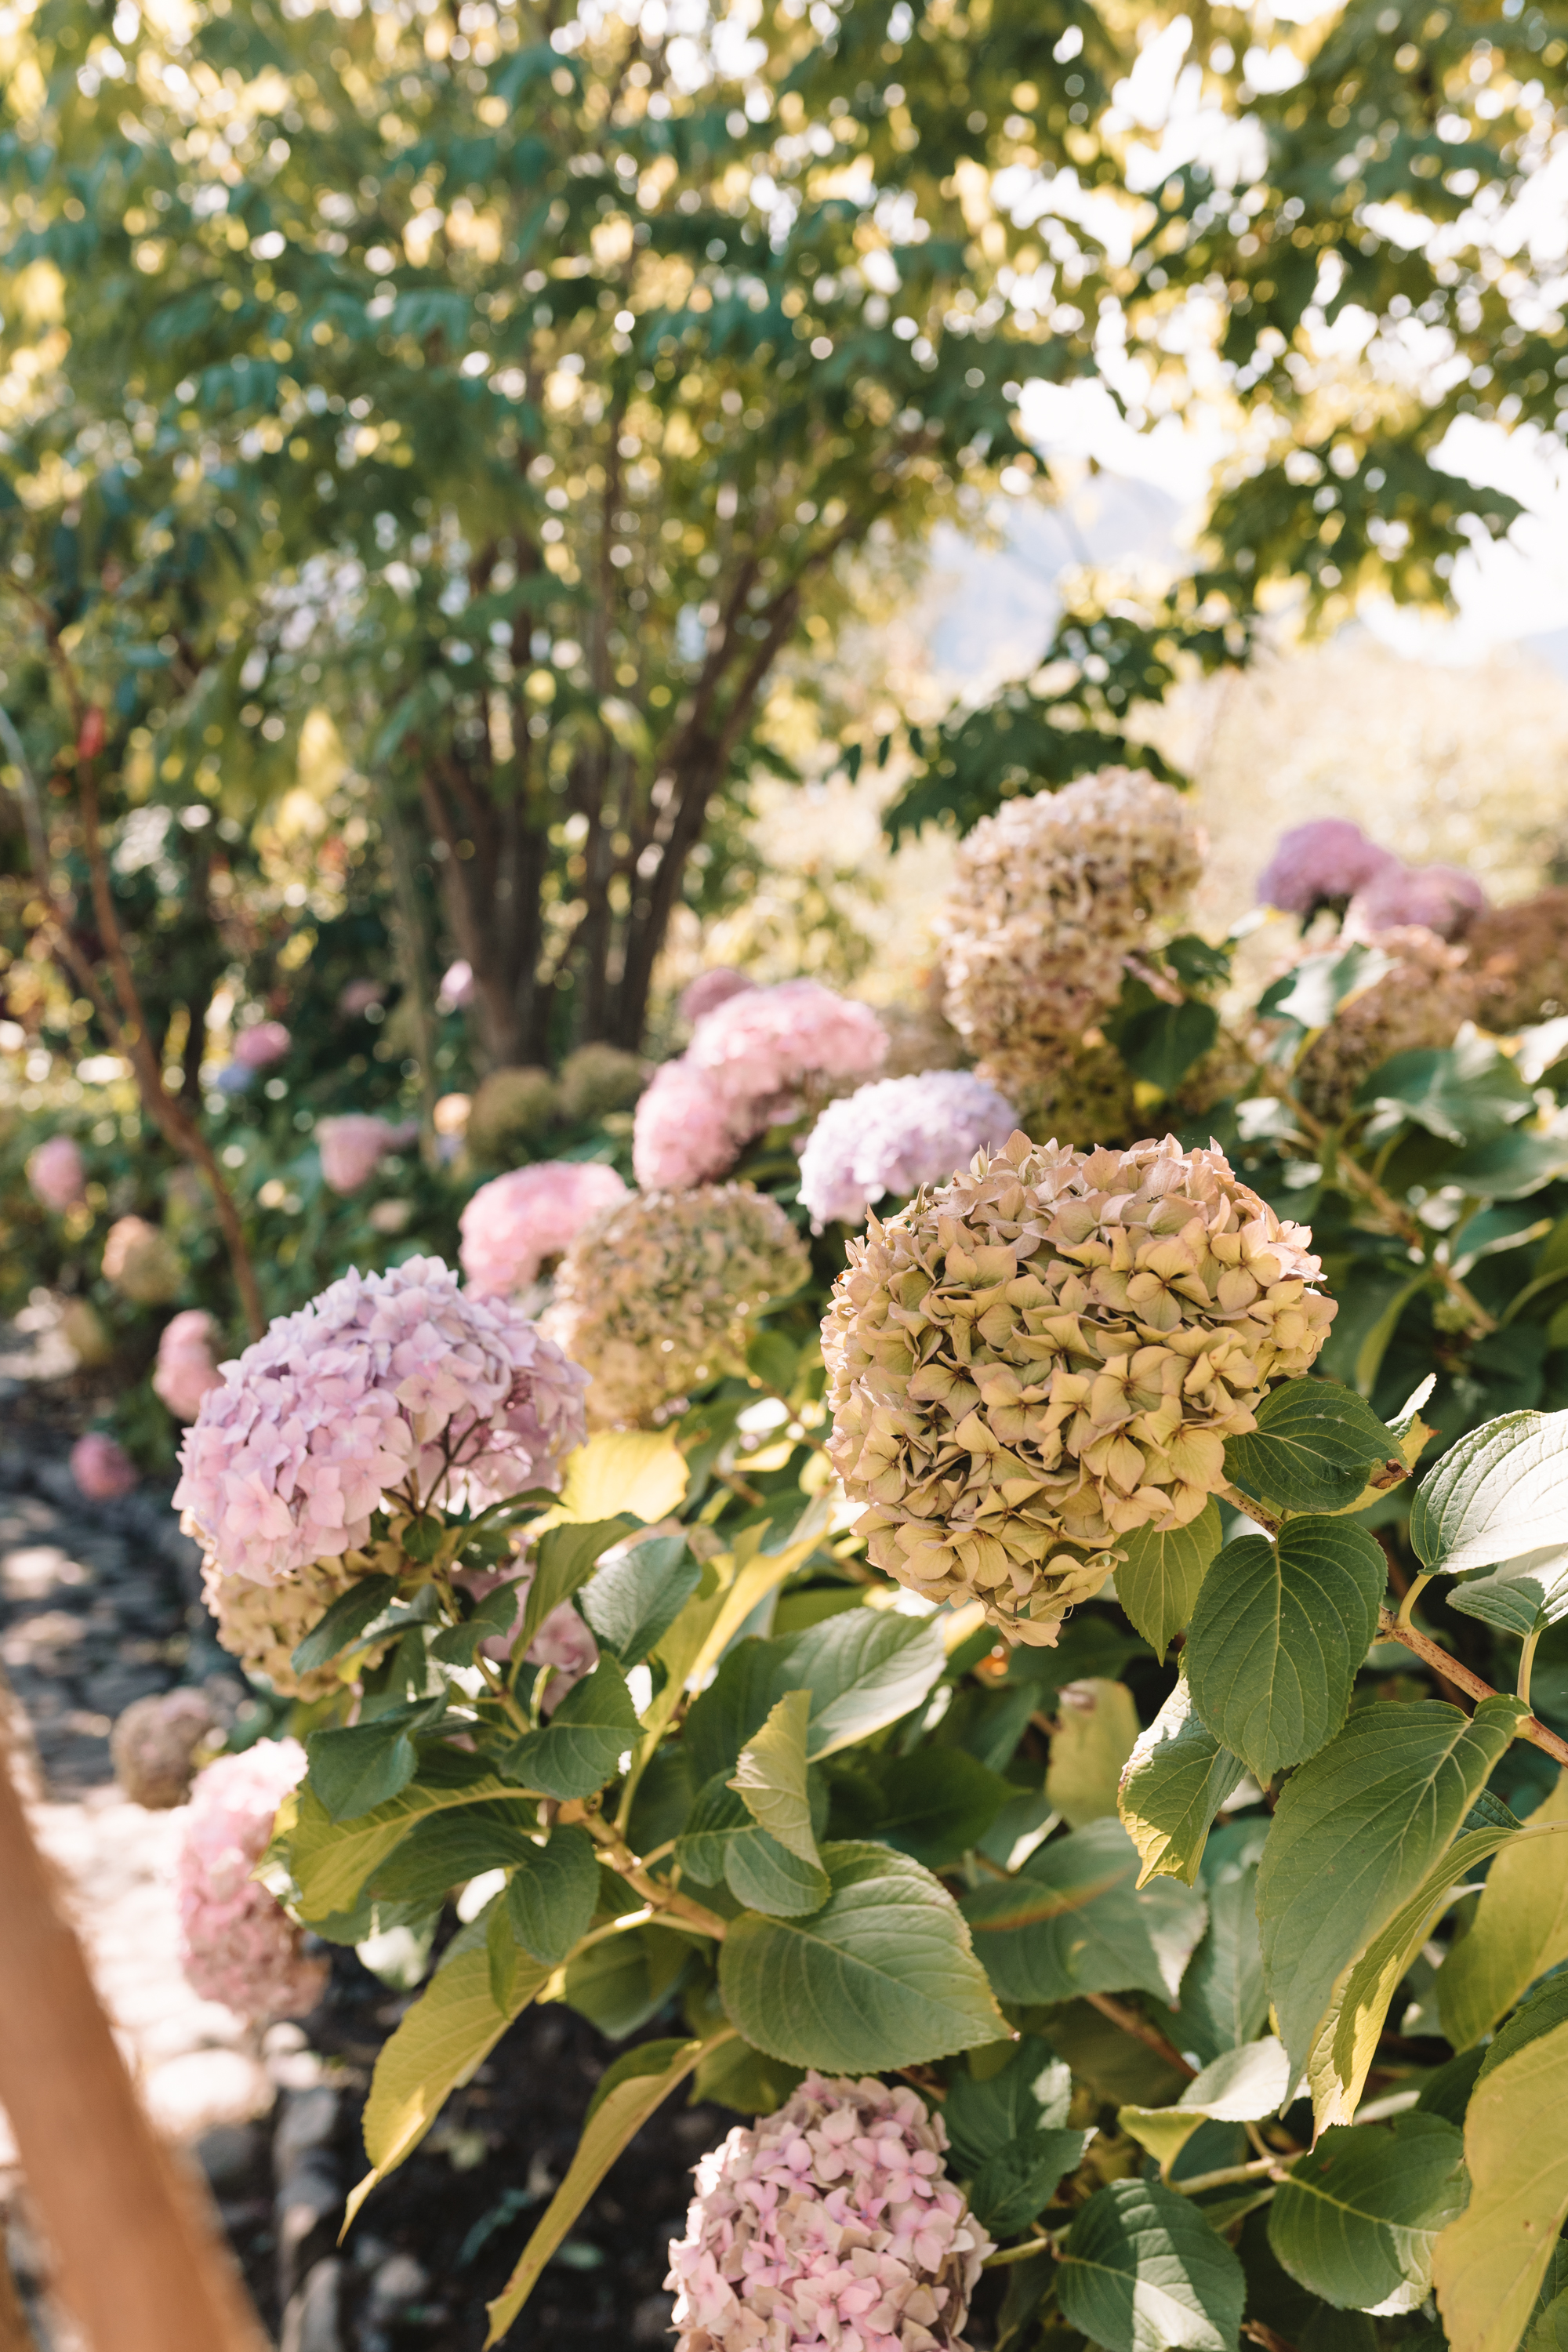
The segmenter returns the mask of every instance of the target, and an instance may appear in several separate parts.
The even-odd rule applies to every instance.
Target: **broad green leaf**
[[[826,1621],[773,1646],[778,1658],[772,1686],[773,1698],[800,1686],[811,1691],[811,1707],[805,1752],[814,1761],[823,1759],[897,1720],[918,1706],[940,1678],[947,1660],[938,1623],[892,1611],[857,1609]]]
[[[1193,1064],[1211,1047],[1218,1030],[1218,1016],[1213,1007],[1190,999],[1173,1005],[1156,1002],[1122,1024],[1114,1039],[1122,1059],[1134,1076],[1169,1095]]]
[[[689,2077],[714,2042],[694,2040],[653,2042],[624,2054],[601,2077],[572,2163],[501,2294],[488,2305],[487,2351],[509,2332],[549,2261],[613,2164],[658,2107]]]
[[[987,2157],[976,2171],[970,2188],[970,2203],[984,2228],[999,2242],[1017,2236],[1050,2201],[1062,2179],[1079,2166],[1093,2131],[1059,2128],[1030,2129]]]
[[[806,1737],[811,1707],[811,1694],[805,1689],[789,1692],[775,1703],[762,1727],[741,1750],[732,1788],[740,1794],[750,1814],[775,1841],[816,1871],[820,1867],[807,1791]]]
[[[1120,1779],[1139,1735],[1138,1713],[1130,1690],[1121,1682],[1094,1679],[1064,1684],[1057,1696],[1057,1728],[1052,1736],[1045,1789],[1048,1805],[1076,1829],[1093,1820],[1116,1815]]]
[[[1245,2297],[1245,2277],[1237,2256],[1188,2200],[1152,2181],[1122,2179],[1096,2192],[1074,2221],[1057,2273],[1058,2299],[1066,2320],[1107,2352],[1167,2352],[1167,2347],[1184,2347],[1184,2352],[1237,2352]]]
[[[1478,2077],[1479,2082],[1531,2043],[1552,2032],[1568,2020],[1568,1974],[1557,1974],[1533,1989],[1488,2045]]]
[[[1324,1380],[1306,1379],[1284,1382],[1267,1396],[1258,1410],[1256,1433],[1229,1439],[1226,1446],[1226,1475],[1247,1495],[1278,1512],[1334,1513],[1355,1502],[1364,1490],[1370,1469],[1395,1454],[1391,1433],[1368,1404],[1352,1390]]]
[[[1119,2109],[1118,2124],[1152,2152],[1166,2172],[1191,2137],[1206,2121],[1240,2122],[1259,2120],[1284,2108],[1293,2083],[1285,2051],[1275,2036],[1270,2036],[1222,2053],[1188,2084],[1175,2105],[1155,2109],[1126,2105]]]
[[[1449,1605],[1519,1639],[1526,1639],[1568,1616],[1568,1550],[1560,1542],[1525,1554],[1486,1575],[1461,1578],[1447,1596]]]
[[[1224,1748],[1194,1712],[1184,1662],[1178,1681],[1152,1723],[1138,1738],[1126,1763],[1117,1804],[1121,1822],[1135,1844],[1141,1860],[1140,1887],[1157,1875],[1168,1875],[1195,1884],[1210,1827],[1218,1811],[1244,1778],[1243,1763]]]
[[[565,1969],[563,2000],[610,2040],[624,2040],[659,2015],[688,1976],[693,1964],[693,1944],[690,1937],[651,1924],[641,1924],[597,1942],[571,1960]]]
[[[1523,2352],[1568,2352],[1568,2291],[1552,2298],[1538,2315],[1524,2340]]]
[[[528,1832],[535,1826],[536,1806],[530,1801],[515,1800],[509,1803],[471,1806],[453,1815],[437,1812],[417,1822],[387,1859],[376,1867],[364,1892],[380,1903],[438,1905],[450,1889],[493,1870],[512,1867],[533,1850]]]
[[[742,1904],[772,1916],[792,1916],[816,1910],[828,1896],[829,1884],[818,1857],[804,1858],[783,1845],[755,1821],[742,1793],[719,1772],[700,1790],[674,1851],[677,1863],[689,1876],[708,1886],[724,1882]]]
[[[581,1604],[585,1618],[601,1643],[614,1650],[625,1667],[640,1662],[664,1638],[700,1580],[701,1570],[682,1535],[653,1538],[597,1570],[583,1589]]]
[[[624,1514],[648,1527],[674,1513],[686,1494],[689,1470],[671,1430],[658,1432],[597,1431],[566,1463],[560,1503],[534,1526],[542,1528],[568,1524],[587,1524]]]
[[[1397,1112],[1442,1139],[1458,1144],[1479,1143],[1526,1116],[1534,1107],[1534,1098],[1508,1057],[1486,1038],[1473,1032],[1448,1048],[1415,1048],[1396,1055],[1368,1075],[1358,1090],[1357,1102]]]
[[[884,1842],[934,1870],[950,1864],[983,1840],[1004,1806],[1018,1798],[1019,1790],[963,1748],[925,1746],[908,1756],[862,1751],[846,1757],[832,1777],[835,1835]]]
[[[1433,2115],[1411,2113],[1399,2116],[1388,2125],[1330,2128],[1291,2168],[1270,2206],[1268,2240],[1278,2260],[1291,2278],[1338,2309],[1397,2313],[1416,2309],[1430,2291],[1433,2252],[1439,2233],[1464,2210],[1468,2192],[1462,2136],[1452,2125]]]
[[[1117,1538],[1123,1557],[1115,1571],[1116,1596],[1126,1615],[1162,1658],[1173,1633],[1188,1624],[1207,1569],[1220,1548],[1222,1530],[1218,1507],[1211,1498],[1196,1519],[1163,1536],[1146,1526]]]
[[[937,1880],[908,1858],[878,1845],[848,1843],[825,1845],[821,1855],[833,1886],[827,1903],[808,1917],[785,1920],[744,1915],[732,1925],[720,1954],[720,1988],[729,2016],[747,2039],[768,2054],[832,2073],[860,2073],[919,2063],[1000,2038],[1006,2031],[953,1901]]]
[[[555,1826],[544,1846],[531,1844],[510,1878],[506,1893],[506,1912],[520,1945],[540,1964],[553,1968],[563,1961],[589,1927],[600,1898],[600,1871],[596,1848],[587,1831],[575,1825]]]
[[[1443,2030],[1456,2050],[1467,2050],[1497,2024],[1535,1979],[1568,1958],[1568,1772],[1563,1772],[1544,1802],[1529,1818],[1529,1828],[1560,1827],[1557,1836],[1526,1839],[1498,1854],[1474,1915],[1452,1945],[1437,1978],[1436,1992]]]
[[[727,1579],[710,1596],[694,1595],[655,1650],[655,1661],[665,1668],[668,1680],[645,1713],[641,1759],[650,1758],[689,1685],[700,1685],[709,1670],[718,1664],[751,1615],[768,1596],[803,1564],[816,1547],[818,1537],[814,1532],[778,1554],[757,1552],[739,1566],[727,1558],[708,1563]]]
[[[1524,2044],[1479,2079],[1467,2110],[1463,2149],[1471,2181],[1470,2204],[1437,2240],[1433,2269],[1438,2307],[1452,2352],[1513,2352],[1531,2316],[1568,2209],[1568,2136],[1562,2125],[1568,2105],[1568,2021]]]
[[[1386,2021],[1388,2004],[1461,1882],[1517,1833],[1510,1823],[1462,1831],[1338,1983],[1307,2063],[1317,2128],[1352,2121]]]
[[[525,1651],[542,1622],[582,1586],[603,1553],[632,1529],[637,1521],[625,1515],[589,1523],[557,1526],[540,1537],[535,1556],[535,1570],[528,1593],[516,1648]]]
[[[482,1643],[498,1636],[508,1639],[512,1635],[518,1614],[518,1588],[509,1581],[487,1595],[461,1624],[448,1626],[437,1634],[429,1645],[429,1655],[441,1663],[472,1668]]]
[[[1066,2124],[1073,2088],[1070,2070],[1047,2042],[1031,2034],[1014,2046],[1005,2063],[996,2071],[979,2078],[968,2068],[954,2071],[942,2113],[958,2166],[973,2172],[989,2158],[1022,2137]]]
[[[1365,1530],[1348,1521],[1311,1515],[1287,1521],[1277,1540],[1248,1535],[1226,1546],[1211,1566],[1194,1613],[1184,1658],[1194,1708],[1210,1731],[1266,1786],[1281,1768],[1300,1763],[1319,1750],[1345,1720],[1352,1685],[1376,1630],[1378,1607],[1387,1582],[1387,1562],[1382,1549]]]
[[[1472,1145],[1444,1166],[1444,1182],[1455,1183],[1479,1199],[1511,1201],[1526,1197],[1562,1174],[1568,1166],[1568,1139],[1560,1132],[1513,1129]]]
[[[1328,1024],[1342,1002],[1372,985],[1394,968],[1394,960],[1380,950],[1357,942],[1348,947],[1337,947],[1303,959],[1268,988],[1259,1001],[1259,1013],[1286,1018],[1308,1032]]]
[[[520,1967],[513,1975],[509,2007],[500,2010],[493,1998],[487,1942],[488,1920],[482,1916],[455,1937],[430,1983],[381,2049],[363,2118],[364,2146],[372,2168],[347,2200],[345,2227],[352,2222],[372,2189],[400,2164],[425,2136],[451,2091],[469,2079],[508,2027],[548,1979],[546,1969]]]
[[[1440,1701],[1376,1706],[1353,1715],[1337,1738],[1290,1778],[1280,1797],[1259,1870],[1258,1904],[1266,1975],[1281,2037],[1297,2069],[1303,2068],[1340,1976],[1412,1895],[1450,1843],[1510,1739],[1521,1713],[1516,1701],[1496,1698],[1482,1702],[1472,1717]]]
[[[450,1758],[457,1769],[449,1781],[433,1777],[447,1760],[448,1751],[439,1759],[426,1757],[421,1778],[386,1802],[344,1824],[335,1824],[308,1784],[289,1794],[279,1810],[268,1861],[277,1860],[289,1874],[294,1892],[291,1906],[308,1925],[350,1911],[374,1871],[405,1838],[414,1825],[426,1815],[497,1800],[515,1801],[515,1794],[501,1780],[465,1759]]]
[[[594,1795],[616,1772],[620,1756],[630,1748],[639,1727],[634,1705],[622,1673],[609,1658],[602,1658],[595,1671],[568,1692],[547,1724],[520,1739],[504,1758],[504,1769],[515,1780],[562,1800]]]
[[[782,1332],[764,1329],[751,1340],[746,1351],[747,1367],[763,1385],[787,1400],[793,1387],[799,1360],[798,1349]]]
[[[1175,2000],[1185,1964],[1203,1932],[1206,1913],[1203,1895],[1164,1877],[1137,1892],[1138,1853],[1118,1821],[1105,1820],[1038,1847],[1010,1883],[983,1883],[963,1897],[963,1908],[989,1975],[1002,1999],[1026,2004],[1067,2000],[1079,1994],[1140,1990],[1164,2002]]]
[[[1410,1524],[1411,1543],[1426,1570],[1453,1574],[1508,1562],[1560,1539],[1568,1517],[1568,1414],[1522,1411],[1505,1414],[1461,1436],[1419,1486],[1413,1499]]]
[[[414,1778],[418,1767],[418,1753],[409,1731],[416,1713],[401,1708],[395,1713],[350,1728],[318,1729],[307,1738],[310,1786],[335,1824],[364,1816],[398,1794]]]
[[[391,1576],[373,1576],[358,1580],[332,1604],[294,1650],[291,1660],[295,1671],[302,1675],[321,1667],[357,1640],[398,1592],[397,1580]]]

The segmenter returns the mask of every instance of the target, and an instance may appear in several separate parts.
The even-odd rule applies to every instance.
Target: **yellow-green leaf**
[[[683,1499],[688,1483],[688,1466],[671,1432],[597,1432],[567,1460],[560,1503],[530,1528],[532,1536],[558,1525],[590,1523],[627,1512],[648,1526],[670,1515]]]
[[[727,1785],[740,1794],[752,1818],[798,1859],[819,1870],[820,1860],[812,1829],[805,1748],[806,1732],[811,1712],[812,1694],[805,1688],[786,1693],[771,1710],[763,1725],[740,1753],[735,1778]]]
[[[552,1971],[520,1954],[507,1986],[508,2006],[497,2007],[488,1947],[489,1919],[482,1915],[455,1938],[435,1977],[383,2048],[376,2063],[363,2123],[365,2147],[372,2168],[348,2199],[344,2228],[352,2222],[372,2189],[405,2160],[423,2137],[452,2090],[469,2079],[509,2026],[547,1981]]]
[[[490,2323],[485,2352],[506,2335],[527,2300],[549,2260],[613,2163],[659,2105],[690,2074],[707,2052],[732,2037],[731,2028],[709,2039],[650,2043],[623,2054],[601,2079],[574,2159],[500,2295],[487,2306]]]
[[[1058,1695],[1057,1728],[1052,1735],[1045,1792],[1048,1805],[1076,1830],[1089,1822],[1116,1814],[1121,1777],[1140,1734],[1136,1706],[1125,1684],[1092,1677],[1063,1685]]]
[[[1529,1819],[1531,1830],[1560,1824],[1564,1833],[1549,1839],[1529,1840],[1498,1857],[1470,1925],[1451,1948],[1436,1983],[1443,2031],[1458,2051],[1472,2046],[1510,2009],[1532,1981],[1568,1957],[1568,1772],[1563,1772],[1548,1798]]]
[[[309,1925],[351,1910],[374,1870],[395,1850],[418,1821],[433,1813],[490,1800],[515,1798],[516,1791],[492,1774],[482,1774],[447,1786],[416,1780],[395,1797],[352,1821],[334,1823],[309,1784],[292,1793],[279,1811],[265,1866],[280,1865],[295,1889],[290,1907]]]
[[[1568,2136],[1562,2125],[1568,2104],[1568,2022],[1528,2042],[1480,2078],[1468,2105],[1464,2132],[1465,2154],[1473,2189],[1468,2208],[1438,2239],[1433,2266],[1437,2302],[1452,2352],[1513,2352],[1529,2320],[1568,2208]]]

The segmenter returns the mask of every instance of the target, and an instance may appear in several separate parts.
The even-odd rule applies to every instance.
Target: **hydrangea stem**
[[[1436,1643],[1407,1625],[1404,1625],[1385,1608],[1380,1612],[1379,1631],[1384,1638],[1400,1641],[1452,1685],[1478,1701],[1500,1696],[1495,1688],[1447,1654]],[[1517,1736],[1535,1745],[1562,1764],[1568,1764],[1568,1743],[1531,1714],[1520,1725]]]

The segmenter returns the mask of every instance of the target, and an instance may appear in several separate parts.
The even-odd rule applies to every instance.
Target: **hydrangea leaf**
[[[1093,2131],[1058,2127],[1029,2129],[987,2157],[975,2173],[970,2188],[970,2204],[985,2228],[998,2241],[1017,2236],[1049,2202],[1062,2179],[1079,2167]]]
[[[1183,2347],[1183,2352],[1237,2352],[1247,2287],[1239,2260],[1191,2201],[1153,2181],[1122,2179],[1098,2191],[1082,2209],[1068,2235],[1057,2276],[1058,2303],[1069,2324],[1108,2352],[1167,2352],[1167,2347]]]
[[[1062,2000],[1082,1994],[1137,1990],[1163,2001],[1175,2000],[1185,1964],[1204,1930],[1207,1910],[1202,1895],[1166,1878],[1136,1891],[1138,1852],[1118,1821],[1103,1820],[1037,1848],[1010,1882],[984,1884],[964,1896],[963,1906],[988,1973],[1001,1998],[1022,2004]]]
[[[1430,2290],[1433,2252],[1439,2232],[1464,2210],[1468,2193],[1461,2132],[1437,2116],[1412,2113],[1394,2117],[1390,2124],[1331,2128],[1290,2168],[1271,2205],[1268,2235],[1274,2254],[1291,2278],[1338,2309],[1393,2313],[1415,2310]]]
[[[1272,1390],[1258,1408],[1256,1432],[1226,1442],[1226,1475],[1244,1492],[1272,1509],[1300,1513],[1334,1513],[1355,1502],[1366,1488],[1368,1470],[1395,1454],[1390,1430],[1355,1391],[1324,1379],[1289,1381]]]
[[[952,1864],[984,1838],[1005,1805],[1016,1800],[1020,1790],[962,1748],[925,1746],[906,1756],[864,1751],[847,1753],[832,1774],[833,1818],[838,1835],[853,1838],[874,1836],[935,1871]]]
[[[1116,1813],[1120,1780],[1139,1734],[1138,1714],[1131,1691],[1121,1682],[1096,1678],[1065,1684],[1058,1693],[1057,1714],[1045,1786],[1047,1801],[1074,1829]]]
[[[653,1538],[596,1570],[583,1589],[581,1606],[593,1633],[628,1667],[645,1658],[661,1641],[700,1581],[702,1572],[683,1535]]]
[[[1466,2050],[1499,2022],[1533,1980],[1568,1958],[1568,1775],[1566,1771],[1528,1822],[1532,1830],[1561,1824],[1558,1836],[1529,1840],[1497,1856],[1471,1921],[1453,1944],[1437,1979],[1437,1998],[1444,2032],[1457,2050]]]
[[[562,1963],[589,1927],[600,1897],[600,1871],[596,1849],[589,1833],[578,1825],[556,1825],[544,1846],[531,1843],[510,1876],[506,1892],[506,1911],[519,1943],[535,1961],[552,1968]]]
[[[510,1779],[559,1799],[583,1798],[595,1794],[616,1773],[620,1757],[629,1749],[639,1729],[635,1707],[623,1674],[610,1659],[603,1657],[595,1671],[567,1692],[547,1724],[520,1738],[505,1756],[503,1768]]]
[[[1177,1682],[1152,1724],[1141,1735],[1127,1759],[1118,1796],[1119,1817],[1137,1848],[1141,1864],[1140,1888],[1154,1876],[1168,1875],[1195,1884],[1210,1827],[1219,1810],[1242,1781],[1245,1767],[1210,1731],[1194,1710],[1184,1664]]]
[[[1220,1549],[1222,1531],[1219,1509],[1211,1497],[1197,1517],[1163,1535],[1145,1526],[1119,1538],[1123,1556],[1115,1571],[1116,1596],[1126,1615],[1162,1658],[1173,1634],[1189,1622],[1208,1567]]]
[[[1494,1567],[1560,1539],[1568,1508],[1568,1412],[1521,1411],[1503,1415],[1461,1435],[1420,1485],[1413,1499],[1409,1531],[1413,1546],[1426,1570],[1450,1574]]]
[[[820,1868],[807,1787],[806,1743],[812,1695],[804,1689],[788,1692],[774,1704],[763,1726],[741,1750],[734,1779],[730,1784],[740,1795],[752,1818],[780,1844],[814,1869]]]

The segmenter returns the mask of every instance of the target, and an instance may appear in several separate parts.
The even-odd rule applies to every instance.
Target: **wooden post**
[[[96,2352],[267,2352],[266,2340],[230,2259],[203,2216],[196,2189],[154,2132],[138,2097],[89,1976],[79,1944],[55,1906],[48,1868],[34,1843],[16,1784],[4,1698],[0,1696],[0,2105],[8,2115],[33,2209],[58,2263],[57,2292]]]

